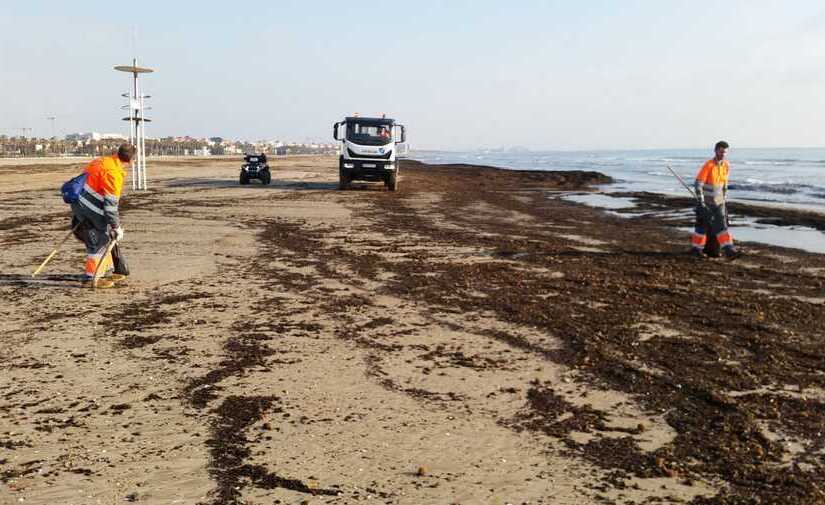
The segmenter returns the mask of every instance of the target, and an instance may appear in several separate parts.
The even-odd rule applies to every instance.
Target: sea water
[[[415,150],[410,153],[410,157],[426,163],[441,164],[463,163],[515,169],[538,170],[574,170],[597,171],[612,177],[617,182],[599,188],[606,192],[646,191],[671,195],[687,196],[687,192],[667,169],[668,164],[690,185],[702,164],[713,156],[713,149],[662,149],[658,150],[612,151],[569,151],[485,150],[461,152]],[[790,207],[811,209],[825,212],[825,148],[773,149],[742,149],[729,149],[728,159],[731,165],[729,200],[734,201],[779,204]]]

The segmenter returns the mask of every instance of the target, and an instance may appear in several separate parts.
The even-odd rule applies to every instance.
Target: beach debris
[[[666,477],[674,478],[678,476],[678,472],[673,469],[668,467],[667,463],[664,458],[658,457],[656,460],[656,465]]]

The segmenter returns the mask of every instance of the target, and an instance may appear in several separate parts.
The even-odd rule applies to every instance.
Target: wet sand
[[[92,293],[76,284],[83,258],[81,245],[72,241],[37,280],[29,275],[68,227],[68,217],[55,188],[80,169],[78,165],[0,166],[0,503],[113,503],[257,504],[344,503],[457,504],[823,503],[825,395],[825,256],[747,243],[747,256],[734,262],[693,260],[685,255],[686,234],[655,219],[627,219],[557,198],[557,191],[575,191],[606,180],[601,174],[520,172],[465,166],[428,166],[405,161],[397,194],[368,183],[337,192],[337,159],[298,157],[274,160],[272,186],[238,186],[239,160],[169,160],[150,164],[150,191],[124,196],[125,254],[134,273],[126,288]]]

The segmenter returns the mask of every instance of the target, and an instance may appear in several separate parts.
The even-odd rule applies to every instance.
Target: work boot
[[[689,255],[694,258],[698,259],[702,259],[706,258],[706,256],[703,251],[697,248],[691,248],[690,252],[689,250]]]
[[[107,277],[107,278],[118,284],[123,283],[128,280],[128,276],[126,275],[114,273]]]
[[[83,280],[82,287],[86,288],[103,289],[114,288],[115,284],[112,280],[104,278],[100,278],[95,280],[88,278]]]
[[[740,257],[741,257],[741,253],[736,249],[733,247],[727,247],[723,249],[723,251],[724,257],[729,260],[734,260]]]

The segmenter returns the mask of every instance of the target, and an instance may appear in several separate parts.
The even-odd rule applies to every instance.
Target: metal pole
[[[134,127],[134,122],[130,116],[129,121],[129,126],[130,130],[129,135],[129,143],[133,145],[136,134]],[[129,97],[129,102],[127,106],[127,112],[131,117],[132,111],[132,105],[134,98],[130,88]]]
[[[141,160],[142,186],[143,190],[147,190],[146,168],[145,135],[145,116],[144,112],[145,108],[144,96],[141,91],[140,100],[140,124],[141,134],[140,138],[141,146]]]
[[[143,165],[142,169],[143,177],[143,189],[146,190],[148,189],[147,181],[146,166],[146,158],[145,135],[145,122],[142,122],[142,133],[141,137],[142,149],[142,161]]]
[[[130,87],[127,98],[128,102],[126,107],[127,113],[129,116],[128,124],[129,122],[129,143],[133,145],[134,143],[135,134],[134,123],[131,117],[132,113],[132,106],[134,98],[132,88]],[[132,190],[136,190],[137,186],[136,177],[136,167],[134,161],[131,165],[131,176]]]
[[[135,100],[133,103],[132,116],[132,120],[135,126],[136,135],[134,145],[136,150],[135,157],[133,164],[136,165],[137,177],[137,188],[138,190],[142,189],[141,157],[140,144],[140,133],[139,110],[140,91],[138,83],[138,74],[134,72],[134,86]]]
[[[129,135],[129,143],[134,146],[135,143],[136,133],[135,128],[135,124],[132,118],[132,106],[136,98],[133,93],[132,89],[129,90],[129,102],[127,106],[127,111],[129,115],[129,126],[130,130]],[[132,183],[132,189],[136,190],[138,186],[137,179],[137,169],[135,160],[131,163]]]
[[[141,161],[140,140],[139,109],[139,99],[138,76],[136,58],[133,58],[133,88],[133,94],[134,100],[131,105],[135,107],[131,112],[131,122],[133,123],[135,131],[135,136],[133,144],[136,149],[135,159],[132,164],[136,172],[136,189],[141,189],[141,180],[142,182],[140,159]]]
[[[145,190],[145,186],[144,182],[145,178],[144,173],[144,156],[142,139],[143,133],[142,116],[143,118],[142,107],[142,90],[138,81],[137,91],[138,93],[136,115],[135,119],[138,135],[136,148],[139,154],[138,164],[139,174],[139,187],[141,190]]]
[[[145,103],[138,81],[140,73],[153,73],[152,69],[138,67],[136,56],[132,61],[132,65],[121,65],[113,67],[118,71],[131,73],[133,80],[131,88],[128,94],[130,102],[127,106],[129,117],[125,118],[130,124],[130,142],[135,146],[135,156],[132,162],[132,189],[146,189],[147,184],[146,169],[146,153],[145,130],[145,115],[143,111]]]

